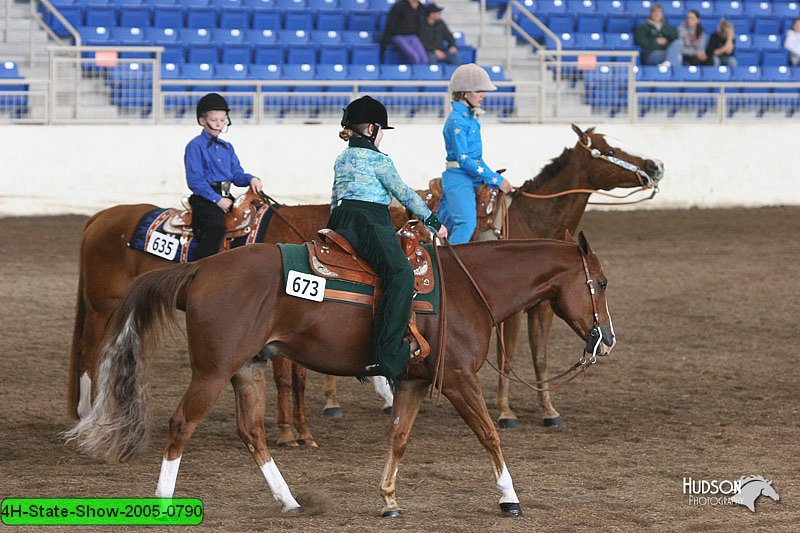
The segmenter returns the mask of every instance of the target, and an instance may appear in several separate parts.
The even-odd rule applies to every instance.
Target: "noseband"
[[[620,167],[635,174],[639,180],[641,187],[651,187],[650,183],[651,179],[645,170],[638,166],[618,158],[614,156],[602,153],[599,149],[592,147],[591,137],[587,137],[587,143],[585,144],[579,141],[579,144],[588,151],[593,158],[600,159]]]
[[[593,312],[593,323],[592,327],[587,335],[586,344],[584,348],[584,352],[579,359],[579,364],[584,365],[587,363],[591,365],[596,363],[598,353],[602,343],[604,342],[603,335],[599,319],[599,314],[596,299],[596,290],[594,285],[594,281],[589,273],[587,257],[581,253],[582,264],[592,304]],[[612,322],[606,303],[606,308],[609,319],[610,335],[613,340],[610,349],[615,345],[616,341]],[[588,361],[585,354],[590,354]]]

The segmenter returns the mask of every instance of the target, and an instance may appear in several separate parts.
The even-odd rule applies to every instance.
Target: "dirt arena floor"
[[[797,531],[800,520],[798,362],[798,317],[800,313],[800,240],[791,228],[800,228],[800,208],[752,209],[588,213],[583,224],[610,281],[608,294],[619,342],[612,355],[595,366],[583,382],[573,382],[553,397],[567,427],[561,430],[544,429],[533,392],[516,385],[511,398],[520,419],[519,429],[501,432],[503,450],[526,516],[518,519],[501,518],[488,456],[449,404],[425,401],[400,471],[397,494],[405,514],[399,519],[380,519],[382,502],[377,488],[385,461],[387,420],[369,386],[348,378],[339,380],[343,419],[323,418],[322,377],[309,376],[309,417],[320,448],[272,448],[277,463],[305,512],[298,516],[282,516],[253,460],[236,435],[232,392],[229,385],[210,417],[198,428],[183,457],[175,497],[200,497],[206,505],[202,529],[217,531],[736,531]],[[84,217],[0,218],[0,497],[148,497],[154,494],[168,418],[190,378],[184,340],[169,339],[151,363],[155,433],[147,451],[131,464],[109,465],[93,460],[64,445],[57,435],[71,423],[65,413],[65,382],[77,283],[77,253]],[[778,503],[762,495],[753,514],[742,506],[690,505],[682,480],[734,480],[744,475],[764,475],[780,495]],[[552,340],[551,370],[564,369],[574,361],[583,343],[559,323]],[[480,371],[490,411],[495,415],[496,374],[487,365]],[[531,362],[526,353],[517,366],[531,377]],[[271,419],[268,434],[277,436]]]

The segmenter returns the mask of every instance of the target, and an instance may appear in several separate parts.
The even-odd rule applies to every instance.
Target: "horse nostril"
[[[659,171],[659,166],[655,163],[652,161],[647,161],[645,164],[645,169],[647,173],[651,176],[656,176]]]

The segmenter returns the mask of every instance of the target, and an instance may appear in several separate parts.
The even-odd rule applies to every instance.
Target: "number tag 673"
[[[310,300],[319,302],[323,301],[326,283],[326,279],[315,275],[290,270],[287,279],[286,294]]]

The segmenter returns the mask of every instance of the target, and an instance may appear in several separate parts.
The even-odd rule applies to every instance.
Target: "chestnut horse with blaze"
[[[192,380],[172,415],[155,496],[172,498],[184,449],[199,423],[208,415],[228,380],[234,387],[238,432],[264,476],[274,498],[282,504],[284,512],[301,509],[270,454],[264,433],[264,362],[253,356],[264,346],[271,355],[286,357],[318,372],[335,375],[364,376],[366,367],[374,362],[372,343],[372,309],[329,301],[315,302],[286,294],[281,251],[277,245],[253,244],[192,263],[175,265],[141,275],[116,310],[105,337],[99,372],[99,390],[92,411],[66,435],[84,450],[109,460],[127,461],[146,448],[148,430],[145,352],[153,348],[163,324],[176,321],[175,308],[184,309]],[[615,341],[605,295],[607,283],[599,261],[581,233],[578,243],[552,240],[491,241],[441,248],[439,281],[446,295],[440,315],[418,315],[418,327],[431,344],[430,356],[411,364],[397,389],[389,429],[390,451],[380,485],[384,516],[398,516],[401,510],[396,498],[396,475],[422,400],[434,380],[488,452],[503,514],[514,516],[523,514],[501,451],[499,435],[488,412],[477,373],[486,358],[493,324],[543,301],[574,330],[594,356],[608,353]],[[438,336],[444,336],[441,350]]]

